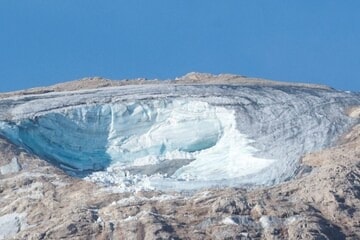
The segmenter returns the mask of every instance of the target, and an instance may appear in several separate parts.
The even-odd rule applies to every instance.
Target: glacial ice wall
[[[303,154],[329,146],[336,141],[338,136],[349,128],[356,121],[345,115],[345,110],[352,105],[360,105],[359,94],[299,87],[262,87],[256,86],[248,87],[228,85],[148,85],[146,86],[130,86],[93,90],[11,97],[0,100],[0,133],[15,143],[48,160],[73,175],[80,176],[103,184],[119,186],[124,189],[139,188],[173,189],[175,185],[179,190],[221,185],[237,186],[241,184],[273,184],[292,178]]]
[[[48,113],[31,119],[24,119],[15,126],[16,132],[13,138],[38,155],[50,159],[61,167],[74,175],[82,176],[95,171],[103,170],[114,165],[125,170],[131,167],[136,167],[167,163],[171,161],[188,163],[187,165],[171,171],[172,173],[163,169],[162,172],[176,179],[219,180],[237,177],[256,172],[270,164],[272,160],[257,158],[252,155],[255,149],[249,145],[250,141],[236,129],[235,112],[224,107],[212,106],[206,102],[181,99],[164,99],[158,100],[126,102],[110,104],[75,107]],[[142,171],[146,172],[145,166]]]

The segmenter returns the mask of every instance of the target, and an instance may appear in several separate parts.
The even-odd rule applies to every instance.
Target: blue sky
[[[113,79],[120,79],[140,77],[166,79],[181,76],[192,71],[215,73],[231,73],[277,80],[319,83],[329,85],[338,89],[360,91],[360,0],[339,1],[329,0],[306,1],[268,0],[206,0],[194,0],[190,1],[178,0],[127,0],[0,0],[0,92],[53,84],[89,76],[101,76]]]

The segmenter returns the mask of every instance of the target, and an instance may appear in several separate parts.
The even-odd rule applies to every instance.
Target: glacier
[[[358,94],[326,89],[313,89],[305,87],[279,86],[240,86],[223,84],[203,85],[184,85],[151,84],[142,86],[127,86],[86,90],[15,96],[0,99],[0,134],[19,146],[43,158],[72,175],[124,190],[151,189],[171,190],[172,189],[183,190],[217,186],[271,185],[285,181],[293,177],[298,169],[301,156],[306,153],[319,150],[332,145],[340,134],[353,125],[355,120],[345,114],[346,109],[360,103]]]

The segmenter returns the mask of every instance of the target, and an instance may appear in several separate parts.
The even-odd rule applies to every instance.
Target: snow
[[[266,229],[279,228],[283,223],[283,219],[279,218],[275,216],[263,216],[259,219],[260,225],[261,223],[262,228]]]
[[[279,228],[283,227],[283,225],[288,225],[295,224],[303,218],[299,215],[295,215],[287,218],[282,219],[275,216],[262,216],[259,220],[260,223],[263,229],[264,228],[266,230],[270,230],[276,228],[280,229]]]
[[[14,157],[9,164],[1,166],[0,169],[0,175],[3,175],[13,173],[19,172],[21,169],[21,167],[19,163],[18,162],[17,158]]]
[[[252,218],[250,217],[252,216],[244,215],[232,215],[234,216],[229,216],[224,218],[221,222],[222,224],[229,225],[245,225],[247,226],[254,225],[256,224]]]
[[[0,217],[0,240],[5,239],[9,239],[15,235],[22,230],[26,229],[27,225],[25,221],[25,215],[23,214],[15,213],[11,213],[1,216]]]
[[[16,144],[44,158],[72,175],[85,178],[120,191],[135,191],[147,189],[175,190],[185,190],[216,186],[238,186],[242,184],[268,185],[284,181],[292,177],[296,171],[299,159],[303,154],[329,146],[358,119],[346,117],[345,111],[348,107],[360,104],[360,97],[353,93],[295,87],[244,87],[229,85],[146,85],[144,86],[129,86],[90,90],[10,97],[0,100],[0,133]]]

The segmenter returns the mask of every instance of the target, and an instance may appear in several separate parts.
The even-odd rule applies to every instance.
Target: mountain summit
[[[344,238],[358,237],[359,227],[355,222],[360,219],[359,206],[359,124],[360,94],[340,91],[321,85],[279,82],[227,74],[214,75],[201,73],[190,73],[174,80],[151,80],[141,79],[114,81],[98,77],[0,95],[0,171],[1,193],[0,233],[0,238],[78,238],[91,237],[99,239],[161,238],[170,239],[246,238],[309,239],[321,236]],[[45,206],[46,213],[39,215]]]

